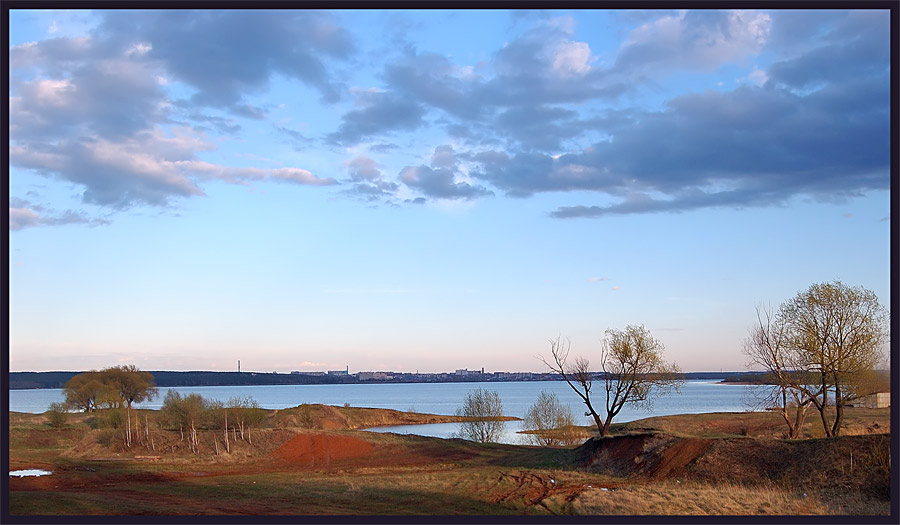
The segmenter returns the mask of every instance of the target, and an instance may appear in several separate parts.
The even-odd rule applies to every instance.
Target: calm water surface
[[[178,387],[170,388],[183,395],[197,393],[208,399],[228,400],[233,397],[252,396],[262,408],[273,409],[289,408],[305,403],[318,403],[330,405],[381,408],[447,415],[453,415],[461,405],[468,391],[479,388],[498,392],[503,403],[504,414],[521,418],[543,390],[555,393],[562,403],[569,405],[578,424],[593,424],[593,420],[585,415],[584,404],[565,382],[541,381],[474,383],[423,383],[326,385],[274,385],[252,386]],[[716,412],[740,412],[746,410],[748,397],[756,387],[745,385],[729,385],[703,381],[691,381],[684,384],[680,393],[657,398],[649,411],[625,407],[615,420],[619,423],[656,415]],[[36,389],[32,390],[10,390],[9,411],[40,413],[47,410],[50,403],[64,401],[62,389]],[[448,438],[459,429],[459,424],[434,424],[372,429],[381,432],[411,433]],[[523,437],[515,432],[521,429],[521,422],[507,422],[504,441],[515,443]],[[160,388],[160,395],[152,401],[135,405],[141,408],[159,409],[168,388]]]

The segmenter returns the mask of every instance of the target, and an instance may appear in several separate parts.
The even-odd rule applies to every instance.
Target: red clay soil
[[[606,471],[615,475],[627,477],[638,476],[649,479],[662,479],[679,476],[685,473],[686,468],[704,454],[714,440],[697,438],[679,438],[665,434],[649,433],[647,434],[629,435],[592,439],[577,449],[582,463],[593,470]]]
[[[667,433],[650,433],[591,439],[576,450],[579,463],[593,471],[631,479],[658,480],[670,478],[686,478],[716,482],[739,480],[746,483],[779,483],[792,486],[811,486],[863,490],[879,498],[889,498],[890,482],[890,438],[885,435],[842,436],[838,438],[794,440],[743,438],[713,439],[676,437]]]
[[[364,457],[373,453],[374,449],[372,444],[357,438],[346,436],[327,434],[313,434],[301,433],[292,438],[270,454],[273,458],[296,465],[312,467],[329,465],[334,461],[354,459]]]

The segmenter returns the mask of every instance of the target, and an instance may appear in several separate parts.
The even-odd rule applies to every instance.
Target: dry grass
[[[178,432],[152,428],[155,451],[141,445],[126,450],[118,437],[107,444],[101,443],[103,435],[119,436],[121,431],[105,428],[90,430],[86,417],[73,417],[66,429],[52,429],[40,415],[16,417],[9,427],[11,467],[53,469],[53,477],[16,480],[8,495],[13,515],[42,514],[353,514],[646,515],[885,515],[890,513],[889,434],[787,442],[770,438],[756,439],[753,432],[767,433],[776,414],[708,414],[647,419],[633,426],[600,450],[590,463],[576,449],[490,444],[344,430],[299,430],[292,427],[306,419],[303,406],[275,413],[263,429],[253,430],[253,445],[241,440],[231,441],[231,453],[215,456],[213,439],[221,439],[220,431],[201,431],[201,454],[191,454]],[[299,433],[320,437],[332,436],[332,448],[352,438],[369,444],[364,455],[343,458],[338,449],[325,447],[325,463],[298,456],[296,462],[274,452]],[[316,426],[358,427],[384,420],[427,419],[428,415],[309,405]],[[886,428],[889,412],[858,411],[850,419],[855,428]],[[677,430],[677,434],[638,433],[641,426]],[[160,456],[156,461],[135,461],[135,455]],[[636,458],[647,462],[646,468],[637,468]]]
[[[787,491],[770,486],[746,486],[730,483],[716,484],[680,483],[676,481],[641,485],[627,485],[607,490],[597,489],[586,491],[573,500],[572,504],[577,514],[612,515],[829,515],[839,513],[837,509],[815,496]]]
[[[730,436],[780,438],[784,436],[787,427],[780,414],[773,411],[757,412],[711,413],[651,417],[612,426],[615,431],[657,430],[677,435],[695,437],[726,437]],[[846,436],[851,435],[890,434],[890,409],[846,408],[842,428],[840,434]],[[821,420],[815,410],[811,409],[803,427],[802,438],[820,438],[824,436]]]

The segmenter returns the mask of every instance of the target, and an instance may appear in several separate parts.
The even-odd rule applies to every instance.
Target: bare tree
[[[541,357],[542,361],[553,371],[560,374],[569,385],[584,402],[593,418],[601,436],[607,436],[613,420],[627,403],[650,409],[653,396],[666,393],[672,388],[679,392],[682,378],[678,365],[666,363],[661,357],[665,346],[656,339],[642,326],[629,325],[623,330],[608,329],[602,346],[601,359],[602,380],[605,393],[605,417],[601,418],[593,405],[591,398],[594,377],[588,360],[579,356],[570,367],[567,363],[570,343],[559,338],[550,341],[551,347],[552,363]]]
[[[494,391],[487,391],[479,388],[468,392],[464,400],[463,406],[456,410],[456,415],[469,418],[460,424],[459,434],[462,438],[482,443],[498,441],[503,434],[505,426],[502,403],[499,394]]]
[[[559,400],[555,394],[542,391],[536,401],[525,414],[523,427],[534,432],[527,434],[529,440],[535,444],[545,446],[570,445],[580,440],[574,424],[574,419],[569,407],[561,404]]]
[[[543,356],[539,356],[542,362],[554,372],[560,374],[567,383],[583,401],[588,409],[588,413],[592,416],[601,435],[606,435],[603,431],[604,426],[601,418],[594,408],[590,397],[593,384],[593,376],[589,368],[589,361],[580,356],[576,358],[574,364],[570,366],[567,362],[571,344],[569,340],[558,337],[554,340],[549,340],[553,362],[548,362]]]
[[[874,368],[883,360],[883,346],[888,342],[887,312],[879,303],[874,293],[862,287],[849,287],[837,280],[831,283],[815,284],[782,305],[778,312],[779,322],[784,323],[792,358],[787,370],[804,373],[805,380],[795,382],[795,388],[804,389],[819,413],[826,436],[835,436],[839,434],[843,421],[844,409],[850,402],[869,393]],[[832,421],[830,406],[833,402],[835,415]]]
[[[782,318],[775,316],[771,310],[757,306],[757,323],[749,331],[748,338],[743,341],[743,352],[749,358],[748,367],[762,367],[774,383],[771,389],[767,389],[758,401],[760,405],[777,407],[788,428],[787,437],[792,440],[800,437],[803,425],[812,402],[812,393],[799,374],[789,366],[797,360],[791,350],[785,324]]]

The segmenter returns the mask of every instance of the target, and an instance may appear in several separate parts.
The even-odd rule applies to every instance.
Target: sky
[[[816,283],[835,281],[870,289],[889,306],[890,148],[890,20],[888,10],[662,11],[350,10],[322,11],[116,11],[10,10],[9,39],[9,371],[84,370],[131,363],[145,370],[224,370],[262,371],[323,370],[430,372],[483,368],[487,371],[547,371],[538,356],[549,356],[549,339],[569,338],[572,352],[598,363],[605,330],[643,324],[665,347],[664,357],[686,371],[746,370],[741,347],[760,305],[775,307]]]

